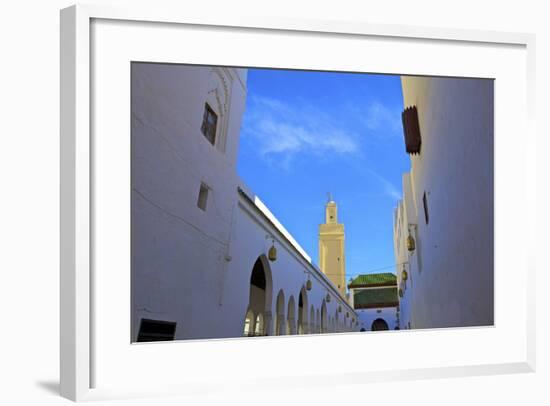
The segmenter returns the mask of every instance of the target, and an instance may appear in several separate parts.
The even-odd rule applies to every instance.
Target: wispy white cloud
[[[382,185],[383,191],[386,195],[396,200],[403,198],[401,192],[386,178],[375,171],[367,168],[366,170]]]
[[[356,134],[341,129],[333,119],[322,112],[316,110],[311,106],[303,103],[290,105],[275,99],[253,96],[246,117],[244,136],[252,136],[258,144],[259,153],[263,156],[288,166],[297,154],[311,154],[319,156],[324,156],[330,154],[355,154],[360,150]]]
[[[360,111],[356,108],[349,108],[350,115],[346,122],[338,122],[341,117],[317,109],[305,101],[289,104],[276,99],[252,95],[246,114],[243,134],[245,138],[252,137],[257,152],[267,161],[284,169],[290,169],[295,159],[309,155],[324,158],[332,155],[349,156],[362,156],[361,146],[365,136],[378,140],[382,137],[391,137],[402,134],[400,109],[393,110],[376,101],[368,104]],[[355,169],[368,176],[372,176],[379,185],[378,193],[396,200],[401,199],[401,191],[383,175],[369,168],[368,162],[363,162]],[[357,127],[356,131],[349,131],[350,125]],[[350,118],[357,121],[350,122]]]
[[[363,117],[362,121],[368,129],[372,131],[375,135],[393,137],[402,135],[402,128],[401,113],[398,108],[391,108],[377,101],[372,101],[367,105],[366,110],[361,116]]]

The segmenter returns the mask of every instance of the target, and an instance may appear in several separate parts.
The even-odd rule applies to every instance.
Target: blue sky
[[[399,76],[321,72],[250,69],[248,73],[248,96],[242,125],[238,164],[238,173],[244,181],[260,198],[314,260],[318,264],[318,225],[324,221],[324,207],[329,191],[338,205],[339,221],[345,224],[347,278],[394,264],[392,229],[393,209],[401,195],[401,175],[410,169],[410,161],[405,152],[401,123],[403,101]]]

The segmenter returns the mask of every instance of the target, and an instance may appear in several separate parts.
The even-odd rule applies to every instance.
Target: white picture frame
[[[91,338],[95,320],[92,316],[94,280],[92,272],[93,250],[91,235],[94,229],[92,199],[93,175],[92,164],[90,99],[92,80],[90,71],[92,50],[91,29],[93,20],[112,20],[129,22],[167,23],[208,27],[283,31],[290,35],[294,33],[342,34],[375,38],[402,38],[415,41],[438,41],[451,44],[480,44],[513,46],[525,49],[527,78],[526,89],[525,153],[534,155],[535,147],[534,118],[534,35],[521,33],[490,32],[453,29],[310,20],[293,20],[264,18],[244,19],[220,19],[216,17],[188,16],[184,7],[174,10],[159,10],[154,7],[113,8],[102,6],[76,5],[61,11],[61,285],[60,293],[61,351],[60,379],[62,396],[76,401],[104,397],[150,394],[151,390],[141,393],[138,388],[123,388],[119,391],[95,389],[91,372],[95,355]],[[367,382],[372,380],[453,376],[533,371],[535,367],[535,272],[533,260],[524,263],[526,290],[522,306],[525,311],[525,323],[524,357],[518,360],[476,364],[429,367],[418,366],[376,371],[349,368],[348,374],[304,375],[303,384],[331,382]],[[530,206],[527,215],[530,224],[534,224],[534,183],[526,182],[526,203]],[[534,178],[535,168],[527,162],[523,179]],[[190,389],[183,383],[170,390],[174,393],[186,393]],[[209,385],[193,383],[192,391],[206,391]],[[282,376],[276,381],[284,384],[291,381]],[[166,388],[159,386],[158,393],[166,393]],[[265,385],[269,386],[271,381],[265,379]]]

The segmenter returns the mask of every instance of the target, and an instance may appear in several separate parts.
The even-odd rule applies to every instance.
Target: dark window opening
[[[201,183],[197,202],[197,205],[201,210],[206,211],[207,203],[208,196],[209,190],[208,186],[203,183]]]
[[[211,107],[205,102],[205,108],[203,116],[203,120],[201,128],[201,131],[211,144],[214,145],[216,136],[217,122],[218,118],[217,115]]]
[[[427,225],[429,222],[429,218],[428,205],[426,192],[424,192],[423,197],[423,205],[425,217],[425,221]]]
[[[265,290],[266,288],[266,280],[263,266],[260,259],[258,259],[254,265],[251,277],[250,283],[260,289]]]
[[[386,321],[382,319],[378,318],[372,323],[371,327],[371,331],[378,331],[389,330],[389,327]]]
[[[157,320],[145,319],[141,319],[141,321],[137,339],[137,342],[166,341],[173,341],[175,337],[176,326],[176,322]]]

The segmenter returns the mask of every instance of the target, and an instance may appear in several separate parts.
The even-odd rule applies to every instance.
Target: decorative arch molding
[[[230,68],[212,67],[210,71],[208,84],[207,99],[206,101],[218,116],[218,127],[216,131],[216,140],[215,145],[221,152],[225,152],[226,148],[229,119],[231,104],[231,93],[234,77],[230,72]]]

